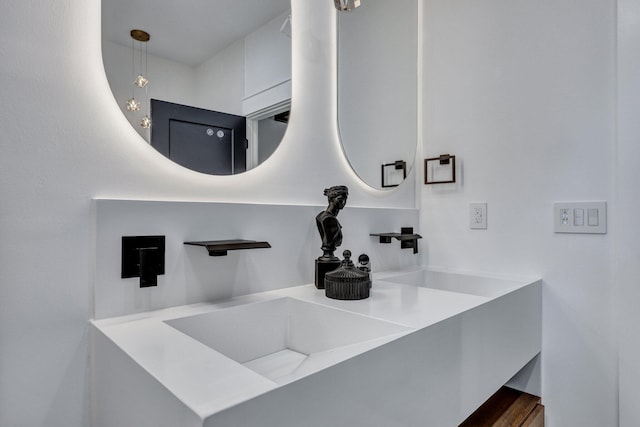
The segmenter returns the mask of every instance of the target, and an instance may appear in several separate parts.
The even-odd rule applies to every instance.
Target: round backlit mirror
[[[351,165],[360,178],[374,188],[387,189],[397,186],[403,181],[414,164],[417,140],[418,66],[418,0],[407,0],[400,3],[386,0],[368,0],[349,12],[338,12],[338,122],[343,149]]]
[[[160,0],[102,0],[102,38],[103,60],[107,77],[114,96],[126,117],[143,138],[171,160],[196,171],[218,175],[237,174],[257,166],[274,152],[285,132],[288,120],[291,92],[291,31],[290,0],[188,0],[184,1]]]

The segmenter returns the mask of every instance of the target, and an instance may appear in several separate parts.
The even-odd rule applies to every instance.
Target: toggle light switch
[[[573,211],[574,222],[574,226],[583,226],[584,224],[584,209],[580,208],[574,208]]]

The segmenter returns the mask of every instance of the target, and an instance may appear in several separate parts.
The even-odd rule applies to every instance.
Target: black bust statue
[[[327,209],[323,211],[316,216],[316,222],[322,241],[322,246],[323,254],[319,260],[334,261],[339,259],[333,255],[336,248],[342,244],[342,237],[341,226],[337,219],[338,212],[346,205],[348,194],[348,188],[345,186],[335,186],[324,190],[324,195],[326,195],[329,203]]]
[[[345,207],[348,196],[348,188],[345,186],[334,186],[324,190],[324,194],[328,199],[328,207],[316,216],[316,223],[322,242],[322,247],[323,255],[316,260],[316,273],[315,284],[318,289],[324,289],[324,274],[340,266],[340,259],[333,254],[336,248],[342,244],[342,235],[341,226],[337,219],[338,212]]]

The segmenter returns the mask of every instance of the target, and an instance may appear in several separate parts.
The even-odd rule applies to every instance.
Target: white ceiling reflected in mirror
[[[182,0],[102,0],[102,49],[105,71],[115,99],[130,123],[145,140],[176,163],[200,172],[221,175],[236,174],[257,166],[273,153],[283,136],[287,126],[291,94],[291,31],[290,0]],[[132,37],[133,29],[146,32],[150,40],[142,42]],[[134,85],[139,73],[149,80],[144,87]],[[140,103],[140,108],[134,111],[126,108],[132,98]],[[150,126],[146,128],[139,125],[146,114],[150,116]]]
[[[338,123],[343,149],[352,167],[362,180],[372,187],[379,189],[391,189],[401,183],[414,165],[417,139],[418,67],[418,0],[405,0],[398,2],[383,0],[363,0],[360,6],[347,12],[338,12]]]

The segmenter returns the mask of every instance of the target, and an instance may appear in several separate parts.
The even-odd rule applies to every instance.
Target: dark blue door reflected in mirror
[[[152,125],[151,132],[151,145],[168,158],[185,167],[203,173],[218,175],[228,175],[240,173],[246,171],[246,152],[247,148],[246,133],[246,117],[152,99],[151,104]]]

